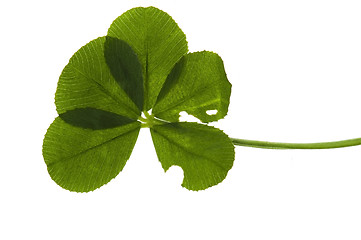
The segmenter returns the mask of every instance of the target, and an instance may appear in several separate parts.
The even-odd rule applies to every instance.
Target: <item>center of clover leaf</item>
[[[87,192],[97,189],[118,175],[130,157],[141,128],[149,128],[158,158],[165,172],[173,165],[181,166],[184,174],[182,186],[190,190],[202,190],[215,185],[224,180],[234,161],[234,146],[230,138],[220,130],[206,124],[221,119],[227,114],[231,89],[231,85],[227,79],[222,60],[217,54],[207,51],[189,53],[185,35],[172,18],[166,13],[154,7],[143,8],[139,7],[129,10],[116,19],[111,25],[106,36],[95,39],[79,49],[71,58],[60,75],[55,98],[55,105],[59,115],[49,127],[43,142],[43,156],[51,178],[60,186],[70,191]],[[196,117],[204,124],[190,122],[179,122],[179,114],[182,110]],[[217,110],[215,114],[208,114],[210,110]]]
[[[144,111],[144,117],[140,116],[138,119],[142,124],[141,128],[152,128],[156,125],[160,125],[169,123],[169,122],[156,118],[155,116],[150,114],[146,111]]]

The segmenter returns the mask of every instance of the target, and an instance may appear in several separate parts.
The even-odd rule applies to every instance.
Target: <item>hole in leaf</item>
[[[218,112],[218,110],[208,110],[205,112],[209,115],[216,115]]]
[[[201,121],[197,118],[192,115],[189,115],[187,112],[183,111],[179,113],[180,117],[179,120],[185,122],[194,122],[201,123]]]

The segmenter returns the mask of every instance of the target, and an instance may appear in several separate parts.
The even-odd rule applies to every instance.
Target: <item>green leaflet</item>
[[[105,184],[118,175],[129,158],[135,144],[140,128],[140,124],[135,122],[125,125],[119,127],[102,130],[94,130],[71,126],[58,117],[51,125],[48,130],[44,139],[43,148],[43,155],[51,178],[60,186],[71,191],[82,192],[86,192],[94,190]]]
[[[184,110],[206,123],[221,119],[227,114],[231,89],[231,85],[227,80],[222,60],[217,54],[206,51],[186,54],[188,50],[185,35],[169,15],[153,7],[131,9],[116,19],[110,27],[107,36],[93,40],[76,52],[65,67],[59,79],[55,98],[55,102],[59,115],[50,126],[46,134],[43,145],[43,156],[51,178],[62,187],[71,191],[84,192],[91,191],[107,183],[122,170],[132,151],[141,127],[149,127],[159,160],[165,170],[174,165],[182,167],[184,174],[183,187],[192,190],[201,190],[220,183],[226,176],[234,162],[234,147],[229,137],[220,130],[210,126],[194,123],[179,123],[179,113]],[[216,114],[209,114],[207,110],[217,110]],[[152,114],[147,113],[152,108]],[[141,117],[142,110],[145,118]]]
[[[108,31],[108,36],[114,37],[123,40],[129,44],[136,53],[143,67],[143,75],[145,82],[145,103],[144,110],[148,110],[152,108],[167,76],[175,64],[182,56],[188,52],[188,47],[185,35],[172,18],[166,13],[154,7],[140,8],[134,8],[126,12],[116,19],[111,25]]]
[[[184,178],[182,186],[190,190],[202,190],[219,183],[225,178],[229,170],[232,168],[234,159],[234,147],[228,136],[218,129],[200,124],[183,122],[181,123],[172,123],[161,125],[157,125],[151,128],[151,134],[158,157],[165,171],[169,169],[172,165],[178,165],[184,170]]]
[[[155,116],[168,121],[175,122],[179,120],[179,112],[185,111],[201,120],[203,122],[212,122],[224,118],[228,111],[229,101],[231,90],[231,85],[227,79],[222,60],[217,54],[210,52],[203,51],[185,55],[176,65],[168,77],[159,95],[156,103],[152,111]],[[217,113],[213,115],[207,114],[207,110],[217,110]]]
[[[89,107],[111,112],[115,113],[135,119],[141,114],[138,108],[114,79],[104,58],[104,49],[105,37],[101,37],[90,42],[77,51],[72,57],[69,62],[65,67],[60,76],[55,97],[55,103],[59,114],[78,108],[82,108]]]

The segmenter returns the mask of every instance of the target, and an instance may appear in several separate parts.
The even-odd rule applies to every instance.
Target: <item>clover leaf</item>
[[[82,192],[92,191],[107,183],[119,174],[128,160],[135,145],[141,128],[149,127],[158,158],[165,172],[173,165],[181,166],[184,175],[182,186],[190,190],[202,190],[222,182],[233,165],[234,157],[234,145],[270,149],[325,149],[347,147],[361,145],[361,138],[330,142],[312,143],[283,143],[230,138],[220,130],[205,124],[224,118],[228,111],[231,86],[227,78],[222,60],[217,54],[207,51],[189,53],[185,36],[173,19],[166,13],[154,7],[143,8],[139,7],[129,10],[116,19],[111,25],[106,36],[95,39],[78,50],[71,58],[61,74],[55,96],[55,105],[59,115],[49,127],[43,141],[43,156],[51,178],[60,186],[71,191]],[[183,111],[196,117],[203,123],[179,122],[179,114]]]
[[[131,9],[116,19],[111,25],[106,36],[91,41],[76,52],[65,67],[59,79],[54,101],[59,115],[50,126],[45,136],[43,146],[43,155],[51,178],[60,186],[71,191],[84,192],[95,190],[110,181],[122,170],[130,156],[141,128],[149,127],[159,161],[166,172],[172,165],[179,165],[184,171],[183,187],[192,190],[202,190],[217,184],[224,180],[234,161],[234,146],[231,139],[219,129],[199,123],[179,122],[179,112],[186,111],[206,123],[221,119],[227,114],[231,89],[231,85],[227,80],[222,60],[217,54],[205,51],[193,53],[189,53],[185,36],[173,19],[166,13],[154,7]],[[216,114],[208,115],[207,110],[216,110]],[[140,116],[143,111],[145,117]]]

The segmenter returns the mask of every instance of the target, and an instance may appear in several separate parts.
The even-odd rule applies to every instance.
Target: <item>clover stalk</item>
[[[354,146],[361,145],[361,138],[357,138],[345,140],[329,142],[307,143],[292,143],[274,142],[262,141],[231,138],[232,143],[237,146],[242,146],[258,148],[275,149],[328,149],[348,147]]]

